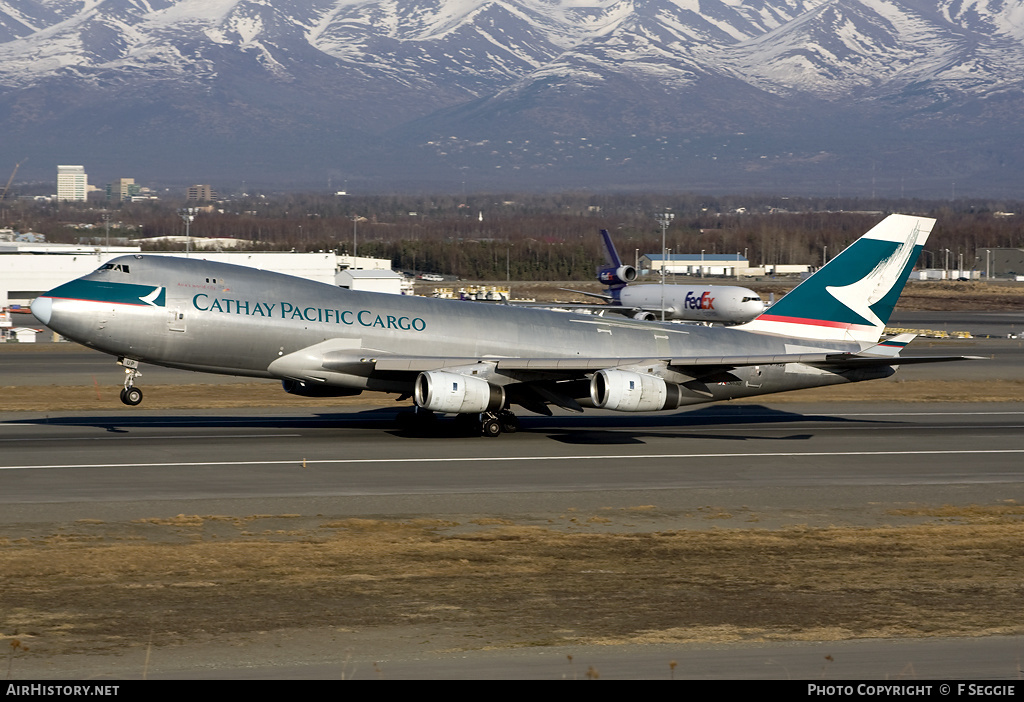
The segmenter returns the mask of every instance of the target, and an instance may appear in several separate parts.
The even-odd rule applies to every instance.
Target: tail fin
[[[880,337],[913,267],[935,223],[934,219],[895,214],[886,218],[810,277],[767,309],[765,313],[742,327],[747,330],[812,339],[876,343]]]
[[[616,267],[623,265],[608,231],[602,228],[601,232],[606,250],[606,259],[609,264]]]
[[[598,267],[597,272],[597,277],[600,282],[613,288],[618,289],[636,280],[637,272],[634,266],[623,264],[618,254],[608,231],[602,228],[601,233],[604,241],[606,252],[606,260],[609,265]]]

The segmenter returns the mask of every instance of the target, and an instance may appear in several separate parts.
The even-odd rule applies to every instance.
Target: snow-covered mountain
[[[328,174],[383,183],[478,182],[482,184],[696,187],[702,178],[721,179],[721,187],[819,182],[832,167],[834,181],[870,177],[877,188],[879,164],[900,161],[900,178],[960,179],[962,192],[973,177],[981,188],[1024,172],[1018,140],[1024,109],[1024,0],[336,0],[0,0],[0,149],[0,159],[95,163],[115,176],[321,181]]]
[[[825,3],[786,26],[731,47],[728,60],[735,73],[752,84],[769,91],[788,93],[799,91],[841,100],[852,93],[866,98],[898,94],[913,86],[928,86],[940,93],[960,92],[980,97],[1024,86],[1021,60],[1024,56],[1024,5],[1010,2],[892,2],[888,0],[863,0]]]

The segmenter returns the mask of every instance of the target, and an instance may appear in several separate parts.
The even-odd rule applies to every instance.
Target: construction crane
[[[17,162],[2,192],[0,192],[0,203],[4,200],[14,178],[21,164],[25,162],[29,159],[24,159],[23,161]]]

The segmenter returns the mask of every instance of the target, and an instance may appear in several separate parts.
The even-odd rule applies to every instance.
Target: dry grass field
[[[874,637],[969,636],[1024,633],[1020,620],[1022,556],[1020,546],[1024,506],[1010,501],[1000,506],[917,508],[891,514],[902,526],[758,529],[756,513],[742,515],[749,528],[721,528],[728,515],[708,508],[706,529],[641,533],[616,530],[634,517],[630,510],[564,515],[543,526],[484,517],[464,523],[442,520],[310,519],[297,515],[191,516],[120,523],[82,521],[34,539],[0,539],[4,637],[19,644],[18,656],[111,651],[144,644],[184,646],[211,638],[287,629],[330,626],[342,631],[407,626],[417,631],[434,630],[467,649],[578,644],[822,640]]]

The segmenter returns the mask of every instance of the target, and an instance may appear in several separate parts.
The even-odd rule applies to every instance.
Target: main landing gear
[[[486,437],[494,437],[498,436],[502,433],[515,433],[519,428],[519,422],[517,417],[509,410],[503,410],[496,413],[489,412],[481,413],[479,416],[480,433]]]
[[[496,437],[504,433],[514,433],[519,430],[519,421],[515,414],[508,410],[504,410],[497,412],[485,412],[477,414],[458,414],[454,420],[454,426],[458,434],[474,434],[489,437]],[[419,433],[428,433],[436,435],[438,431],[438,417],[434,412],[417,407],[410,412],[403,412],[398,415],[399,426],[404,430]]]
[[[124,367],[126,376],[123,389],[120,393],[120,398],[123,403],[130,406],[136,406],[142,402],[143,396],[141,389],[134,387],[134,380],[142,374],[138,369],[138,361],[122,357],[118,359],[118,363]]]

